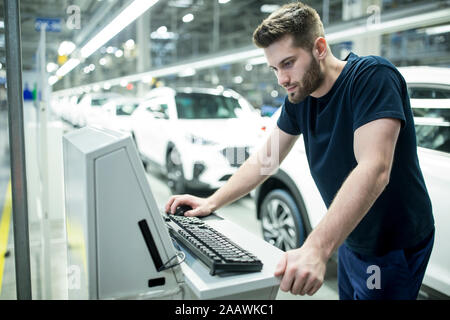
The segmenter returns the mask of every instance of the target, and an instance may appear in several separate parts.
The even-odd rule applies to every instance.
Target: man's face
[[[323,74],[318,63],[311,53],[301,48],[293,46],[293,40],[292,36],[286,36],[264,49],[265,55],[269,65],[274,71],[278,79],[278,83],[287,90],[288,98],[291,103],[299,103],[314,92],[322,85],[324,78]]]

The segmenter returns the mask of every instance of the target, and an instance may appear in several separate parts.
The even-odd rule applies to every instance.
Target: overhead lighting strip
[[[79,52],[82,58],[86,59],[103,45],[110,40],[126,27],[134,21],[151,7],[156,4],[159,0],[134,0],[123,10],[107,25],[84,45]],[[60,78],[64,76],[81,63],[80,59],[76,58],[72,58],[59,68],[56,74]],[[54,80],[50,82],[50,85],[54,85],[57,81]],[[74,56],[78,53],[77,51]]]
[[[141,15],[151,7],[159,1],[157,0],[136,0],[127,7],[115,18],[95,36],[81,49],[81,55],[84,59],[88,57],[111,39],[116,35],[122,30],[134,21]]]
[[[132,82],[140,81],[145,78],[154,77],[162,77],[177,74],[188,68],[199,70],[199,69],[215,67],[221,65],[239,62],[254,58],[259,58],[264,57],[264,53],[262,49],[256,49],[252,46],[251,50],[249,46],[233,52],[219,55],[202,57],[196,60],[162,68],[158,68],[142,73],[103,81],[94,83],[88,85],[55,91],[54,94],[60,95],[71,94],[82,91],[95,85],[102,87],[106,84],[112,86],[119,85],[125,81]],[[331,32],[325,36],[329,44],[338,43],[345,40],[358,37],[407,30],[413,28],[418,28],[441,23],[445,23],[450,21],[450,9],[444,9],[431,12],[385,22],[379,24],[361,26],[346,30]]]

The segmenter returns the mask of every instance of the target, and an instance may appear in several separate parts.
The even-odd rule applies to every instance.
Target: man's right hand
[[[177,207],[184,205],[188,205],[193,208],[183,214],[186,216],[206,216],[215,211],[213,207],[208,200],[208,199],[196,197],[191,195],[186,194],[184,195],[175,195],[170,198],[165,207],[166,213],[174,214]]]

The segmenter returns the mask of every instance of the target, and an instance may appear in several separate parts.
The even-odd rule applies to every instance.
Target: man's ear
[[[328,46],[326,41],[325,38],[321,37],[318,37],[315,41],[313,49],[313,54],[317,60],[323,60],[326,58],[328,51]]]

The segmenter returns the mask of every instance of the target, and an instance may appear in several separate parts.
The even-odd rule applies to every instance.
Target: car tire
[[[181,156],[177,149],[174,147],[167,153],[166,160],[166,167],[167,171],[168,185],[170,189],[173,194],[182,194],[187,192],[187,188],[183,169],[181,162]]]
[[[276,189],[269,192],[265,197],[261,205],[261,217],[263,237],[268,242],[284,251],[300,247],[305,240],[306,236],[305,225],[300,212],[299,207],[293,197],[288,191],[281,189]]]

